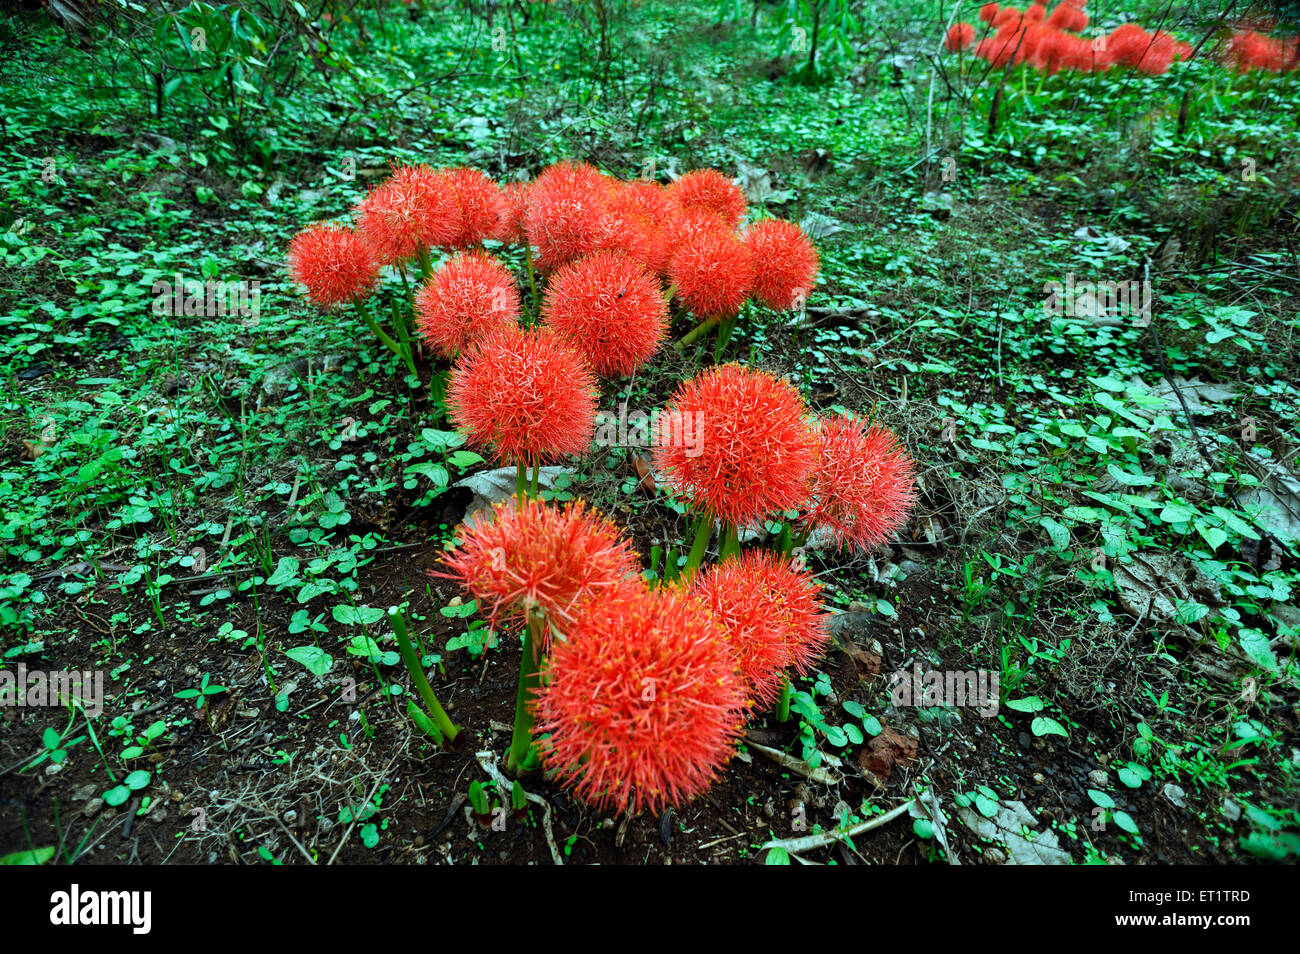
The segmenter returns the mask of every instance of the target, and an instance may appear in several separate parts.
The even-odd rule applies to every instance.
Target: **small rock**
[[[1006,855],[999,848],[989,847],[984,850],[983,857],[988,864],[1001,865],[1006,862]]]
[[[1182,808],[1186,808],[1185,792],[1181,787],[1171,782],[1164,784],[1162,792],[1169,801],[1177,807]]]
[[[1108,773],[1099,769],[1088,773],[1087,779],[1095,788],[1103,790],[1109,785]]]
[[[1230,821],[1234,822],[1240,819],[1242,812],[1240,806],[1235,803],[1232,799],[1225,797],[1221,810],[1224,817]]]
[[[1034,782],[1039,785],[1043,785],[1046,780],[1044,774],[1040,772],[1036,772],[1031,776]]]
[[[52,776],[57,774],[63,770],[63,764],[51,763],[44,768],[44,774],[48,776]]]
[[[104,804],[102,798],[96,797],[87,801],[82,810],[83,815],[88,818],[92,817],[100,811]]]

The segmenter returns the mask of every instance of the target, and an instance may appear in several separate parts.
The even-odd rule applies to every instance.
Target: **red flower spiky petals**
[[[951,52],[967,49],[976,41],[976,31],[972,24],[960,22],[952,25],[948,30],[945,37],[945,49]]]
[[[540,609],[554,626],[563,631],[586,601],[603,597],[640,569],[636,555],[611,521],[587,508],[581,500],[559,507],[529,499],[519,504],[513,498],[496,505],[490,519],[479,519],[463,530],[460,545],[442,560],[450,572],[438,575],[457,580],[475,596],[480,610],[496,629],[501,619],[526,619],[530,608]]]
[[[649,590],[641,584],[625,586],[602,601],[588,603],[562,641],[553,644],[546,680],[536,697],[538,748],[547,767],[580,798],[599,808],[658,812],[669,805],[679,806],[707,789],[733,754],[742,729],[745,689],[732,648],[720,626],[700,601],[676,589]]]
[[[539,175],[531,187],[525,225],[528,242],[536,251],[535,265],[544,270],[550,270],[572,259],[599,249],[606,238],[606,216],[612,185],[599,171],[589,165],[564,162],[550,166]]]
[[[413,258],[421,248],[447,245],[460,233],[459,208],[456,196],[446,178],[428,166],[398,166],[389,178],[373,189],[354,211],[358,232],[372,248],[382,265],[397,264]]]
[[[732,232],[705,228],[686,235],[671,257],[668,271],[670,280],[677,290],[677,294],[696,315],[708,319],[730,317],[738,313],[753,286],[755,275],[753,256],[748,246]]]
[[[753,296],[773,308],[785,310],[801,308],[814,285],[819,263],[818,255],[810,240],[799,226],[791,222],[769,219],[754,224],[744,234],[744,242],[752,254],[754,267]]]
[[[501,220],[507,211],[506,200],[495,182],[480,170],[463,167],[458,167],[442,171],[440,175],[447,184],[455,198],[458,210],[456,233],[444,243],[451,248],[468,248],[479,245],[487,238],[495,238],[499,232]]]
[[[306,286],[309,300],[323,308],[345,302],[362,300],[370,294],[378,280],[378,264],[370,247],[350,229],[326,223],[315,223],[299,233],[291,240],[288,253],[289,272],[294,280]]]
[[[668,326],[668,308],[658,281],[641,263],[617,252],[598,252],[558,268],[548,283],[541,312],[549,327],[579,350],[598,374],[604,376],[629,375],[652,356],[666,335]]]
[[[737,559],[723,561],[695,578],[690,590],[702,599],[726,628],[753,699],[761,710],[775,703],[781,692],[787,668],[793,667],[801,674],[807,673],[824,649],[829,637],[829,620],[819,601],[820,586],[809,571],[796,569],[788,558],[760,550],[747,550]]]
[[[520,312],[519,291],[508,269],[498,261],[481,250],[454,256],[439,267],[415,295],[416,328],[427,343],[443,356],[453,358],[473,342],[493,332],[515,328]]]
[[[513,245],[522,244],[527,240],[524,223],[527,210],[531,186],[530,182],[511,182],[502,190],[503,200],[495,238],[504,243]]]
[[[656,464],[703,509],[734,526],[747,526],[771,512],[799,507],[807,500],[809,482],[816,459],[816,439],[806,419],[808,411],[802,398],[787,380],[732,364],[715,367],[682,384],[659,419],[661,432],[667,420],[675,431],[693,424],[696,440],[689,443],[657,435]]]
[[[594,432],[597,390],[593,373],[577,351],[545,329],[494,333],[469,347],[450,373],[446,399],[452,422],[467,433],[470,445],[489,448],[500,462],[532,465],[569,454],[580,454],[588,448]]]
[[[914,464],[893,433],[879,426],[871,426],[859,419],[837,417],[820,422],[820,461],[814,476],[810,507],[802,519],[807,528],[820,526],[828,529],[841,547],[850,546],[865,550],[885,542],[900,529],[916,499],[913,483]]]
[[[747,201],[743,192],[731,179],[716,170],[702,169],[686,173],[676,179],[666,187],[666,195],[669,202],[684,211],[700,208],[708,210],[717,216],[731,229],[737,228],[747,212]]]

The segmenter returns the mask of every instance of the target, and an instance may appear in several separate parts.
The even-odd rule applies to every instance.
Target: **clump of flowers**
[[[819,459],[814,472],[809,503],[801,519],[805,540],[811,529],[824,527],[840,546],[867,550],[888,540],[900,529],[916,499],[913,482],[914,464],[893,433],[857,418],[834,417],[819,423]]]
[[[480,170],[458,166],[441,174],[455,199],[457,206],[457,231],[443,243],[452,248],[465,249],[480,245],[484,239],[497,237],[501,220],[506,213],[506,200],[495,182]]]
[[[318,306],[327,307],[350,302],[360,302],[372,293],[378,280],[378,264],[370,246],[350,229],[326,223],[316,223],[296,235],[291,241],[288,254],[289,270],[293,279],[306,287],[309,300]]]
[[[389,178],[371,190],[354,211],[358,232],[373,249],[379,262],[384,265],[400,264],[415,258],[430,247],[450,244],[461,232],[460,212],[457,198],[448,180],[427,165],[397,167]]]
[[[590,165],[564,162],[550,166],[539,175],[532,185],[524,221],[527,241],[536,254],[535,265],[544,270],[551,270],[568,261],[600,249],[606,237],[606,217],[611,190],[609,181]]]
[[[710,321],[737,315],[753,288],[755,273],[753,255],[749,247],[731,231],[704,228],[689,234],[683,239],[670,259],[669,276],[679,295],[697,315]]]
[[[1259,71],[1286,73],[1300,69],[1300,37],[1283,38],[1266,36],[1252,30],[1247,30],[1233,36],[1226,46],[1225,61],[1239,72]]]
[[[744,193],[733,181],[718,171],[710,169],[702,169],[684,173],[667,186],[666,197],[671,204],[683,211],[702,209],[714,214],[730,229],[737,228],[745,216],[748,206]]]
[[[464,533],[459,547],[443,559],[450,575],[472,592],[494,626],[503,618],[523,621],[525,625],[514,728],[507,764],[514,772],[529,768],[533,719],[529,701],[539,685],[542,660],[551,647],[552,628],[565,629],[574,623],[584,607],[607,598],[638,568],[636,556],[609,520],[588,510],[580,500],[560,508],[531,499],[498,504],[490,519],[478,521]]]
[[[795,223],[768,218],[751,226],[744,232],[744,241],[751,254],[754,268],[752,295],[773,309],[788,310],[800,308],[811,292],[818,272],[819,260],[816,250],[802,229]]]
[[[630,375],[653,355],[666,335],[668,323],[667,305],[658,282],[642,263],[618,252],[601,251],[562,266],[549,281],[541,312],[549,327],[577,348],[601,376]]]
[[[707,789],[733,754],[742,730],[746,693],[731,643],[703,603],[680,590],[631,584],[610,598],[590,606],[552,650],[544,684],[536,695],[538,744],[544,764],[580,798],[597,807],[625,812],[679,805]]]
[[[436,270],[417,292],[415,298],[416,329],[428,344],[444,357],[455,358],[473,342],[495,332],[515,329],[520,313],[520,295],[513,277],[502,263],[480,250],[453,256]]]
[[[715,618],[724,624],[753,702],[760,708],[767,708],[778,700],[786,683],[786,671],[792,668],[802,675],[809,672],[829,640],[828,618],[819,601],[820,586],[807,569],[796,568],[788,557],[761,550],[749,550],[733,560],[723,561],[697,576],[689,588],[708,605]]]
[[[808,483],[816,462],[816,438],[807,421],[808,408],[789,381],[736,365],[726,365],[709,369],[679,387],[660,421],[693,420],[698,440],[689,448],[682,440],[660,440],[655,463],[688,496],[700,514],[687,568],[698,567],[715,519],[727,525],[728,541],[723,547],[733,547],[738,527],[752,524],[772,512],[798,508],[807,498]]]
[[[968,23],[960,22],[952,25],[946,32],[944,46],[947,51],[952,52],[968,49],[976,41],[976,32],[974,26]]]
[[[487,449],[502,463],[517,463],[522,482],[525,467],[539,468],[542,462],[586,451],[594,432],[597,390],[594,376],[580,354],[545,328],[494,333],[473,344],[454,365],[448,382],[446,399],[452,422],[466,433],[469,445]]]

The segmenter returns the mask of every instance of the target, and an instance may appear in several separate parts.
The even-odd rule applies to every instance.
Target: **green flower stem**
[[[408,332],[404,314],[398,302],[395,299],[392,303],[392,312],[393,324],[398,334],[401,348],[399,355],[406,365],[409,373],[418,377],[413,355],[412,343]]]
[[[717,322],[713,319],[706,319],[690,331],[680,339],[673,343],[673,347],[680,352],[688,345],[694,342]]]
[[[428,248],[424,246],[420,246],[417,250],[417,261],[420,272],[420,280],[423,282],[428,280],[432,272],[431,259],[429,253]]]
[[[534,690],[540,687],[540,657],[546,623],[544,615],[534,607],[529,613],[528,624],[524,632],[514,725],[511,744],[506,760],[506,770],[518,775],[530,770],[535,759],[532,747],[532,730],[535,722],[534,715],[529,705]]]
[[[539,495],[539,485],[541,464],[540,460],[534,464],[532,470],[530,495],[533,499],[537,499]]]
[[[719,363],[730,341],[740,315],[735,315],[722,321],[719,329],[718,340],[715,347],[714,360],[715,363]]]
[[[524,462],[520,461],[517,465],[516,488],[516,493],[521,502],[527,497],[527,481],[526,466]]]
[[[376,322],[367,309],[363,308],[361,304],[357,301],[356,306],[358,312],[369,329],[383,345],[395,354],[401,357],[401,350],[400,345],[385,333]]]
[[[692,546],[687,561],[680,574],[683,579],[689,579],[699,567],[701,563],[710,538],[714,521],[712,515],[706,512],[700,515],[697,519]]]
[[[788,677],[784,677],[781,695],[775,709],[775,717],[779,722],[784,722],[788,721],[790,712],[790,702],[792,694],[792,686]]]
[[[424,673],[409,637],[403,616],[397,607],[389,607],[388,617],[398,643],[400,653],[414,685],[425,705],[432,720],[449,744],[461,731],[449,718],[439,702]]]
[[[740,546],[737,527],[733,524],[727,524],[725,528],[724,535],[719,554],[719,563],[737,556],[740,554]]]
[[[533,306],[533,316],[534,320],[540,312],[541,303],[539,298],[535,276],[535,271],[530,243],[525,243],[526,257],[526,268]]]

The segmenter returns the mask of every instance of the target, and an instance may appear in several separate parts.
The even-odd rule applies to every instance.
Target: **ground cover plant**
[[[1300,853],[1300,457],[1300,232],[1300,73],[1294,8],[1068,0],[1052,5],[614,0],[132,4],[61,1],[8,8],[0,22],[0,319],[5,325],[0,516],[0,859],[37,864],[709,863],[1052,864],[1294,863]]]

